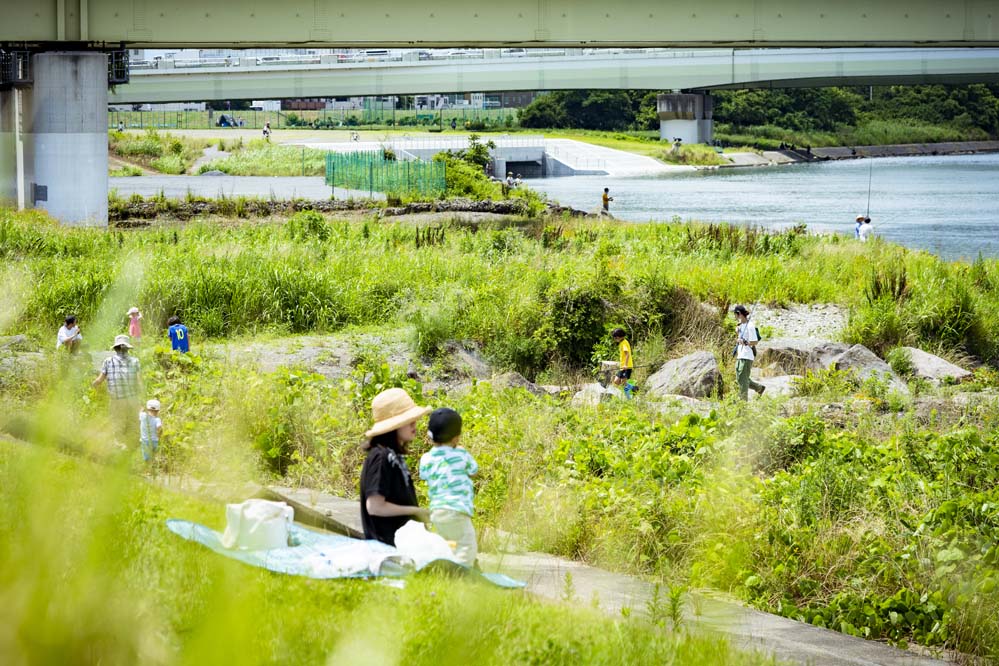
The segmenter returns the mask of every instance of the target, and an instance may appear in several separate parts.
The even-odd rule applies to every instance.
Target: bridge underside
[[[4,3],[0,44],[72,48],[123,45],[138,47],[305,47],[498,46],[770,46],[999,46],[999,0],[964,0],[955,3],[936,0],[844,0],[834,3],[793,0],[713,0],[631,0],[612,4],[602,0],[505,0],[501,2],[477,2],[386,0],[376,3],[358,0],[283,0],[279,2],[234,0],[36,0]]]
[[[179,69],[133,72],[129,83],[115,88],[108,99],[112,104],[199,101],[234,99],[277,99],[303,97],[336,97],[529,90],[602,89],[701,90],[732,88],[803,87],[921,83],[948,83],[999,82],[999,49],[955,50],[884,50],[726,51],[709,54],[613,55],[482,60],[457,63],[366,63],[350,65],[303,65],[274,69],[260,67]]]

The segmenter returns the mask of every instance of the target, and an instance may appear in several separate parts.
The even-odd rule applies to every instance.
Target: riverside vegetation
[[[891,393],[884,384],[829,372],[805,376],[798,391],[819,401],[794,417],[779,398],[742,405],[725,392],[707,416],[642,398],[575,410],[564,400],[481,384],[425,400],[458,408],[465,420],[465,441],[483,468],[477,487],[477,527],[515,530],[537,549],[663,580],[672,587],[706,586],[734,593],[757,607],[864,637],[945,648],[999,659],[999,411],[997,407],[999,332],[987,323],[999,306],[999,263],[950,263],[878,241],[866,244],[807,235],[802,228],[773,233],[722,225],[647,224],[536,218],[476,225],[444,223],[428,236],[407,223],[329,218],[311,211],[269,224],[237,225],[200,222],[113,233],[58,228],[40,214],[1,211],[0,252],[5,260],[0,332],[22,332],[45,348],[63,315],[78,314],[90,344],[98,346],[122,325],[119,315],[134,303],[144,310],[149,327],[176,312],[190,325],[198,353],[181,357],[155,345],[142,350],[148,393],[163,401],[165,431],[160,471],[217,481],[274,480],[355,496],[369,399],[386,386],[404,386],[420,396],[419,382],[388,362],[380,340],[405,342],[433,380],[459,372],[443,351],[451,341],[479,349],[494,365],[548,383],[577,382],[596,357],[606,356],[608,329],[627,327],[640,364],[654,364],[693,349],[713,349],[731,379],[731,322],[721,317],[730,304],[837,302],[851,309],[845,340],[865,344],[906,370],[901,345],[915,345],[959,361],[983,361],[968,384],[934,388],[913,379],[909,397]],[[393,603],[416,609],[401,654],[430,658],[460,638],[417,639],[468,611],[466,592],[434,584],[397,594],[349,584],[334,587],[273,577],[219,562],[161,535],[164,511],[218,525],[204,505],[133,486],[126,478],[21,450],[3,455],[5,530],[24,523],[32,497],[70,527],[85,501],[62,517],[59,496],[87,497],[99,485],[120,489],[113,507],[82,520],[68,546],[34,527],[28,539],[6,538],[5,563],[8,590],[42,590],[66,562],[77,562],[86,573],[50,626],[71,637],[98,630],[97,613],[76,613],[74,604],[94,604],[91,590],[110,588],[132,650],[163,649],[164,661],[213,649],[209,637],[236,631],[273,662],[286,649],[316,661],[315,645],[290,646],[305,628],[274,605],[283,592],[308,615],[318,605],[344,607],[350,627]],[[47,357],[0,374],[0,427],[16,436],[104,460],[120,459],[104,440],[104,397],[86,388],[91,371]],[[486,625],[487,660],[533,663],[620,662],[620,636],[651,656],[661,633],[617,621],[618,634],[564,614],[552,630],[543,611],[499,595],[485,605]],[[229,361],[225,348],[275,336],[292,346],[298,333],[322,333],[357,342],[347,378],[333,382],[302,367],[262,372],[254,364]],[[245,620],[259,605],[297,627],[289,635],[233,628],[222,616]],[[334,616],[320,630],[338,645],[350,644]],[[126,550],[111,552],[100,535],[124,529]],[[142,612],[158,621],[156,639],[139,640]],[[42,611],[21,604],[20,620],[34,627]],[[448,601],[441,610],[419,596],[430,589]],[[670,654],[723,648],[668,644]],[[832,417],[821,408],[830,400],[845,406]],[[932,411],[919,410],[919,397],[938,400]],[[178,600],[159,603],[174,589],[185,590]],[[141,586],[140,602],[125,601]],[[121,648],[112,636],[98,644]]]

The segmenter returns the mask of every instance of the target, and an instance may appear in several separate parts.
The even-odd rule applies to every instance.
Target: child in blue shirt
[[[185,353],[189,352],[189,343],[188,330],[186,326],[182,324],[180,318],[176,316],[171,316],[168,321],[168,333],[171,343],[172,349]]]
[[[475,530],[472,522],[474,490],[471,478],[478,472],[478,465],[470,453],[462,447],[457,446],[460,440],[462,424],[461,416],[453,409],[439,408],[430,415],[428,426],[428,435],[434,443],[434,447],[420,458],[419,476],[428,484],[429,507],[431,521],[438,534],[447,540],[455,542],[455,555],[460,562],[470,567],[474,565],[477,557],[477,542]]]

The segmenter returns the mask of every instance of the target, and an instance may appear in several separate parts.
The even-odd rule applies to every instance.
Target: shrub
[[[910,352],[904,347],[897,347],[888,352],[885,358],[886,361],[891,367],[895,373],[903,377],[907,377],[912,375],[913,371],[911,356]]]
[[[780,421],[771,429],[770,436],[766,438],[764,448],[757,463],[758,468],[770,474],[782,469],[786,469],[802,460],[819,452],[824,441],[825,433],[825,422],[817,415],[810,413]]]
[[[330,236],[331,228],[324,216],[316,210],[305,210],[297,213],[287,220],[286,226],[289,236],[294,240],[302,241],[314,239],[325,242]]]

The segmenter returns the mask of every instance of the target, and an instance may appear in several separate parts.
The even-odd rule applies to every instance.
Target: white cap
[[[160,411],[160,402],[155,399],[149,399],[146,404],[146,410],[153,410]]]

